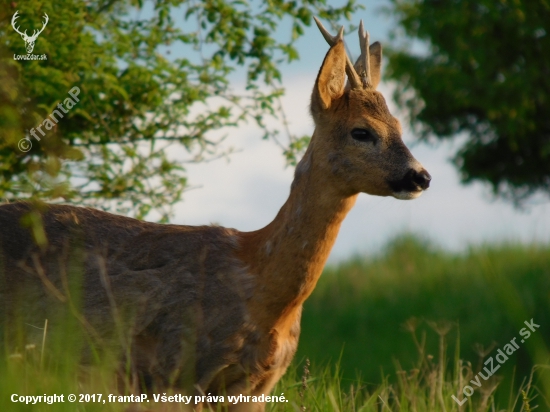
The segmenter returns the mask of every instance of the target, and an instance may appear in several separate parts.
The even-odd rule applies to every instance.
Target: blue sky
[[[550,201],[545,199],[529,203],[524,210],[515,210],[511,204],[493,199],[489,189],[481,184],[460,185],[457,172],[448,160],[460,145],[460,139],[433,147],[417,142],[405,123],[405,116],[391,101],[392,85],[384,83],[378,88],[385,96],[391,111],[403,124],[405,130],[403,138],[415,156],[433,176],[432,187],[421,197],[412,201],[404,201],[361,194],[356,205],[344,223],[330,259],[334,262],[355,254],[374,253],[393,237],[405,231],[421,234],[440,246],[454,250],[463,250],[469,245],[485,242],[516,241],[550,241]],[[198,187],[184,194],[184,201],[177,206],[173,223],[193,225],[215,223],[247,231],[261,228],[271,221],[288,196],[293,170],[286,166],[280,150],[274,143],[261,140],[261,132],[250,125],[230,132],[224,144],[237,150],[227,161],[222,159],[204,164],[187,165],[190,185]],[[314,127],[308,111],[309,97],[317,73],[328,47],[316,27],[311,26],[297,43],[300,60],[282,68],[283,84],[288,93],[283,101],[285,110],[289,117],[291,130],[295,135],[312,134]],[[386,2],[374,0],[366,3],[367,9],[354,15],[354,24],[363,19],[373,41],[378,40],[388,45],[388,35],[393,23],[388,17],[374,11]],[[357,36],[354,32],[346,37],[348,49],[355,58],[359,50]],[[236,73],[236,85],[240,74]]]

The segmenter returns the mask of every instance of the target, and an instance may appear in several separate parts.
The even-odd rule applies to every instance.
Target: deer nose
[[[412,177],[413,182],[417,185],[423,190],[425,190],[429,188],[430,183],[431,179],[431,175],[424,169],[423,169],[419,172],[414,171]]]

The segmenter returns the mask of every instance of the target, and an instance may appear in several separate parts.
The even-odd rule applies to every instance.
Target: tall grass
[[[454,360],[447,358],[448,352],[445,350],[440,353],[441,359],[437,361],[429,355],[421,356],[417,359],[419,367],[406,372],[398,364],[396,370],[397,382],[393,383],[383,376],[379,384],[367,384],[359,378],[352,380],[343,380],[338,364],[321,368],[314,368],[312,373],[307,366],[307,374],[302,373],[302,380],[299,375],[300,369],[294,365],[277,386],[273,393],[285,392],[290,399],[290,404],[271,404],[267,410],[272,411],[303,411],[334,412],[338,411],[363,412],[425,412],[466,412],[480,412],[497,411],[504,412],[537,410],[549,410],[547,400],[543,399],[538,388],[534,383],[536,370],[532,371],[527,380],[521,383],[518,390],[499,386],[497,378],[483,384],[472,398],[462,395],[463,386],[475,375],[472,366],[455,357],[458,366],[453,373],[446,373],[445,365]],[[495,394],[499,391],[505,394],[506,402],[498,403]],[[440,339],[442,347],[446,346],[445,336],[441,334]],[[462,403],[461,405],[453,399],[453,395]],[[304,380],[304,375],[309,378]]]
[[[538,245],[505,245],[477,247],[460,254],[445,252],[422,240],[405,235],[391,243],[381,255],[368,258],[357,258],[327,269],[304,310],[299,352],[292,366],[273,391],[274,396],[282,393],[289,402],[268,404],[268,411],[392,411],[396,412],[449,411],[465,412],[550,410],[548,346],[550,339],[550,247]],[[117,378],[115,361],[104,354],[89,366],[80,366],[82,339],[79,322],[68,322],[62,333],[55,333],[43,326],[41,343],[9,349],[4,344],[0,353],[0,411],[127,411],[130,405],[126,403],[97,402],[71,403],[66,401],[67,394],[107,394],[130,393],[131,389]],[[451,398],[464,399],[463,390],[483,367],[484,360],[516,336],[524,321],[532,319],[541,326],[502,366],[496,375],[481,384],[461,407]],[[65,394],[65,403],[28,405],[10,402],[11,394],[30,395]],[[154,410],[167,406],[150,401],[146,406]],[[185,406],[170,404],[177,410],[188,411]],[[225,410],[219,404],[214,410]]]
[[[528,377],[535,364],[548,364],[548,349],[550,341],[550,245],[538,245],[502,244],[473,247],[462,253],[452,253],[439,249],[428,241],[407,234],[394,240],[377,256],[364,258],[358,257],[326,269],[314,293],[306,303],[302,320],[302,331],[298,357],[308,357],[316,363],[339,359],[344,379],[354,379],[357,370],[366,382],[377,383],[382,375],[395,384],[399,378],[394,366],[396,361],[405,370],[415,369],[418,349],[410,334],[410,327],[404,327],[412,316],[422,321],[417,326],[418,339],[425,335],[425,355],[438,356],[440,340],[430,326],[430,322],[447,323],[451,329],[446,333],[450,349],[477,371],[486,357],[518,335],[524,321],[532,318],[540,327],[498,371],[504,386],[515,385],[516,389],[523,378]]]
[[[474,375],[471,365],[462,363],[457,354],[450,360],[446,347],[446,324],[432,325],[439,332],[440,352],[437,359],[426,354],[421,343],[418,349],[417,368],[407,371],[396,365],[397,382],[393,383],[383,376],[379,384],[369,384],[360,379],[344,380],[338,365],[310,365],[309,361],[294,364],[273,391],[273,395],[283,395],[288,402],[268,402],[266,410],[273,412],[303,412],[307,411],[326,412],[429,412],[450,412],[529,411],[541,406],[540,410],[547,410],[548,406],[541,397],[531,374],[529,379],[521,384],[519,389],[512,391],[508,388],[497,388],[497,380],[485,382],[477,393],[461,406],[452,399],[453,394],[462,400],[462,386]],[[1,362],[0,411],[109,411],[113,412],[147,410],[191,411],[187,405],[174,403],[168,404],[149,402],[143,408],[140,404],[109,402],[107,396],[111,392],[116,394],[113,369],[106,364],[85,369],[74,363],[67,363],[61,358],[51,358],[47,352],[45,362],[40,348],[28,347],[23,353],[13,354]],[[13,393],[22,395],[65,394],[65,402],[52,404],[42,403],[31,405],[10,402],[10,398]],[[78,402],[80,394],[102,394],[104,402]],[[506,392],[508,401],[504,404],[496,403],[495,390]],[[446,366],[449,362],[462,364],[453,373],[446,371]],[[77,395],[77,403],[67,402],[67,396],[72,393]],[[226,406],[219,405],[211,407],[211,411],[226,411]],[[413,320],[409,323],[410,333],[416,336],[416,328]],[[70,359],[71,349],[66,347]]]

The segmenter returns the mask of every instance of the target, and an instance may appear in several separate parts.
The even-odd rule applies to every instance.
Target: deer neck
[[[262,314],[262,320],[270,324],[279,322],[285,315],[299,314],[303,303],[313,290],[318,280],[338,234],[342,221],[355,203],[357,195],[345,195],[336,188],[327,183],[326,174],[315,168],[312,151],[308,150],[297,168],[289,197],[273,221],[265,227],[257,231],[244,234],[243,250],[246,254],[243,259],[257,277],[259,283],[255,297],[255,309]]]

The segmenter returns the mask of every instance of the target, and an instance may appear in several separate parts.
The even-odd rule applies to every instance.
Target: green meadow
[[[397,383],[401,373],[422,370],[427,360],[435,364],[443,363],[446,378],[456,375],[456,357],[474,374],[486,367],[485,363],[514,338],[518,348],[501,364],[494,359],[493,369],[500,365],[495,375],[499,382],[497,396],[501,406],[538,365],[534,376],[545,396],[550,395],[548,384],[549,371],[545,373],[545,365],[549,365],[550,329],[550,246],[537,244],[527,245],[508,243],[472,247],[460,254],[443,251],[426,240],[410,235],[402,235],[388,244],[381,254],[369,257],[357,257],[326,269],[310,299],[306,302],[302,322],[302,333],[297,359],[309,358],[314,365],[330,365],[338,362],[343,382],[353,382],[359,376],[363,382],[377,386],[380,382]],[[539,410],[550,410],[550,403],[543,402],[540,394]],[[532,332],[524,322],[532,320],[537,326]],[[531,333],[527,340],[519,333],[524,327]]]
[[[305,305],[299,349],[293,365],[274,390],[273,395],[284,395],[286,402],[269,403],[268,411],[513,411],[550,410],[550,366],[548,349],[550,345],[550,246],[510,244],[477,246],[460,253],[445,251],[418,237],[403,235],[391,242],[376,256],[356,257],[340,264],[327,267],[315,291]],[[21,348],[15,353],[2,352],[0,367],[0,411],[125,411],[130,406],[126,403],[84,402],[28,405],[10,402],[11,395],[76,394],[114,394],[113,360],[101,360],[98,367],[78,367],[77,337],[58,339],[48,334],[41,345]],[[464,400],[463,387],[472,387],[472,395],[460,407],[451,397]],[[155,409],[168,405],[150,403],[145,406]],[[188,411],[185,406],[172,404],[177,410]],[[490,376],[483,368],[498,369]],[[70,336],[69,329],[78,327],[75,322],[64,331]],[[508,355],[496,358],[499,350]],[[486,362],[493,357],[493,367]],[[225,410],[219,405],[212,410]]]

